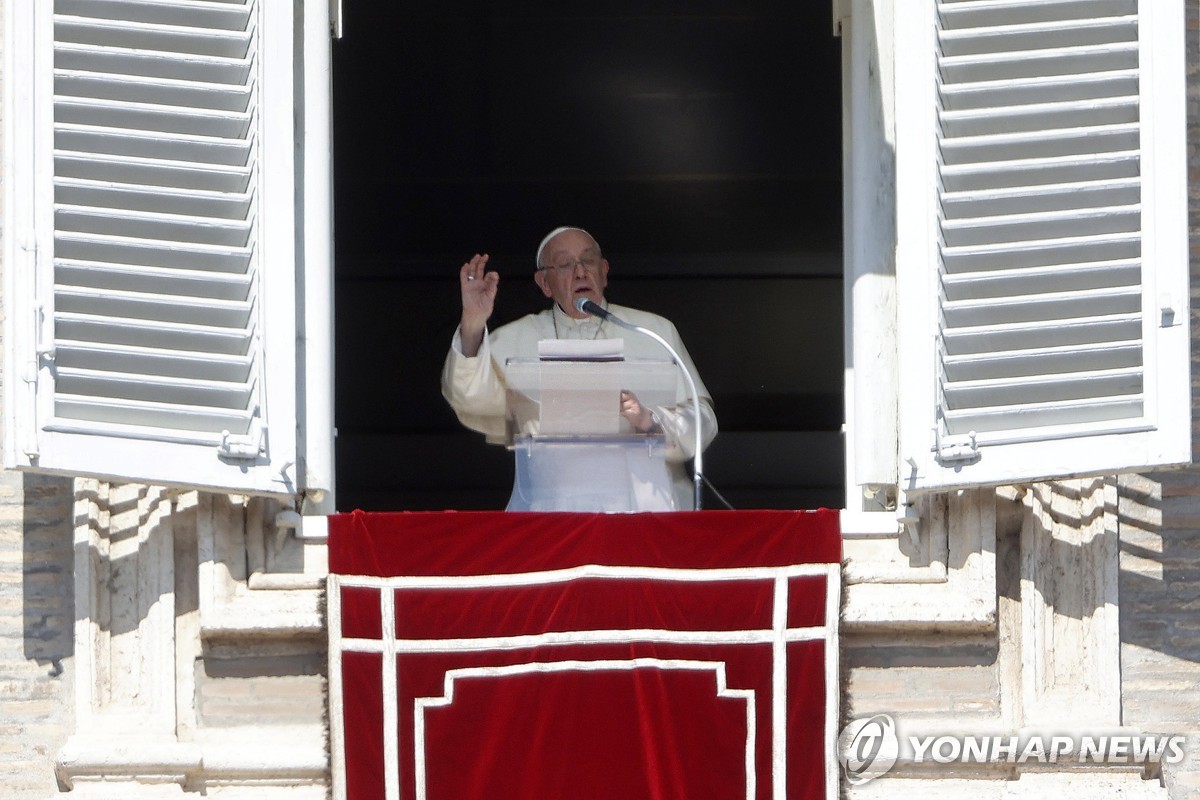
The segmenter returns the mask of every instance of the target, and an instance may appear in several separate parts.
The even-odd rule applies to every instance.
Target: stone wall
[[[71,530],[72,482],[0,471],[0,777],[0,794],[8,800],[45,800],[56,788],[54,760],[73,728],[73,621],[73,555]]]
[[[269,502],[0,472],[0,796],[7,800],[44,800],[62,790],[87,784],[93,793],[103,785],[124,797],[146,779],[158,783],[157,769],[188,792],[217,791],[227,798],[324,798],[328,759],[324,753],[325,653],[312,579],[303,575],[305,546],[273,526]],[[84,559],[89,590],[77,595],[76,553]],[[248,588],[256,579],[267,587],[256,593]],[[171,766],[144,769],[156,759]],[[79,641],[92,651],[76,654]]]

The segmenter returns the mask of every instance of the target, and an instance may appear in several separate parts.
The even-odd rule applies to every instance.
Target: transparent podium
[[[620,392],[624,389],[634,392],[644,406],[651,409],[675,405],[676,367],[671,361],[643,360],[597,361],[565,361],[511,358],[506,365],[508,444],[515,457],[514,489],[506,510],[604,512],[668,511],[677,509],[666,461],[663,434],[641,434],[620,415]]]

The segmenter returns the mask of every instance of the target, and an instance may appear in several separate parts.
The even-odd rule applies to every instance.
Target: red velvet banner
[[[824,799],[836,798],[837,626],[841,550],[836,511],[624,514],[352,513],[331,518],[329,622],[335,796],[357,800],[518,800],[635,798]]]

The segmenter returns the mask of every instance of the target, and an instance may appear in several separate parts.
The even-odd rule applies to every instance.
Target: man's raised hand
[[[477,354],[482,342],[486,324],[494,309],[494,303],[498,288],[499,276],[496,271],[486,272],[488,254],[476,254],[460,268],[460,286],[462,298],[462,314],[460,326],[462,349],[465,356],[472,357]]]

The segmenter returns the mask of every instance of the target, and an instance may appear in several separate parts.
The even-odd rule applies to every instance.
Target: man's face
[[[544,250],[542,263],[546,268],[535,272],[535,281],[546,297],[551,298],[568,314],[576,318],[587,317],[575,309],[574,304],[577,298],[585,297],[597,303],[602,302],[604,290],[607,284],[608,262],[601,257],[598,245],[587,235],[577,230],[567,230],[550,241]]]

